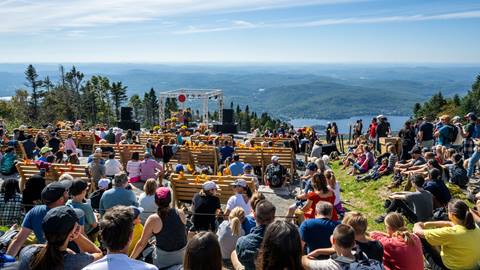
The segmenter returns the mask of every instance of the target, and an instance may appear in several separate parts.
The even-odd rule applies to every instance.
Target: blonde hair
[[[242,207],[236,207],[229,213],[230,228],[234,236],[241,236],[242,224],[245,218],[245,213]]]
[[[149,195],[154,195],[157,188],[157,183],[155,179],[151,178],[149,178],[145,183],[144,188],[143,188],[146,195],[151,196]]]
[[[386,216],[384,221],[386,225],[387,226],[394,232],[392,236],[396,237],[401,239],[409,245],[413,245],[414,244],[411,233],[408,230],[405,226],[405,222],[403,216],[400,214],[395,212],[391,212]]]
[[[327,178],[327,182],[329,186],[333,189],[335,189],[336,183],[337,182],[336,179],[334,172],[330,169],[329,169],[325,171],[325,177]]]
[[[350,225],[354,230],[356,235],[362,235],[366,234],[367,229],[368,225],[368,221],[366,217],[359,212],[353,211],[352,212],[348,212],[344,217],[343,221],[341,222],[344,224]]]

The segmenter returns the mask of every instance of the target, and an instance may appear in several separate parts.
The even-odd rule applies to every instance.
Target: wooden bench
[[[94,133],[93,133],[89,131],[77,131],[65,130],[61,130],[56,134],[63,140],[61,141],[65,141],[70,133],[72,134],[72,137],[77,147],[81,149],[87,149],[92,151],[93,153],[93,146],[96,142]]]
[[[190,165],[193,170],[195,167],[195,161],[193,156],[192,153],[188,147],[184,146],[180,146],[175,155],[171,158],[167,164],[165,164],[165,169],[167,172],[170,171],[174,171],[173,169],[173,165],[175,164]]]
[[[195,165],[204,166],[208,166],[212,168],[213,172],[213,174],[217,174],[218,168],[218,161],[219,163],[217,148],[213,146],[209,146],[205,145],[206,146],[192,146],[188,147],[193,157]]]
[[[177,138],[176,134],[170,133],[159,134],[155,133],[141,133],[138,135],[139,143],[143,145],[145,145],[146,144],[148,139],[152,139],[152,141],[154,144],[158,143],[159,140],[162,139],[164,140],[164,144],[169,144],[170,140],[173,139],[177,142]]]
[[[285,144],[288,142],[288,145],[293,139],[294,138],[289,138],[271,137],[256,137],[251,139],[257,144],[255,145],[259,145],[263,142],[268,142],[266,143],[272,142],[274,148],[275,147],[290,147]]]
[[[132,153],[136,152],[139,153],[139,158],[143,160],[146,149],[145,151],[145,145],[135,144],[94,144],[93,147],[94,149],[99,148],[113,148],[113,150],[115,154],[115,159],[119,160],[125,168],[127,163],[131,158]],[[106,159],[108,158],[109,154],[108,152],[103,151],[102,153],[102,157]]]
[[[173,193],[173,200],[176,205],[180,207],[180,203],[191,203],[193,196],[201,190],[203,182],[208,181],[213,181],[219,186],[218,195],[222,204],[226,204],[228,200],[234,193],[231,184],[237,179],[245,179],[252,192],[255,191],[255,185],[251,177],[215,176],[211,175],[206,176],[185,174],[184,176],[177,174],[172,174],[170,178],[170,183]]]
[[[265,169],[271,162],[271,158],[275,155],[279,157],[279,163],[287,168],[292,175],[295,173],[295,155],[293,149],[285,147],[267,147],[241,148],[235,148],[235,153],[239,155],[242,162],[247,163],[255,167],[261,167],[262,177]]]
[[[90,183],[90,179],[87,173],[87,165],[62,164],[54,163],[50,165],[50,167],[45,173],[44,177],[47,184],[58,180],[63,173],[67,173],[71,175],[75,178],[80,178]],[[40,174],[40,170],[37,166],[33,161],[25,161],[21,162],[17,162],[16,167],[18,172],[20,176],[20,180],[19,187],[21,191],[23,191],[26,183],[31,176],[35,175]]]
[[[33,136],[35,138],[36,135],[40,132],[45,133],[43,134],[48,134],[48,131],[45,129],[29,128],[31,129],[23,129],[26,136],[28,134]]]
[[[225,140],[226,141],[228,141],[232,146],[233,140],[231,136],[217,136],[209,135],[211,136],[203,135],[195,135],[197,136],[192,136],[190,137],[190,141],[193,143],[197,143],[197,144],[201,142],[208,145],[210,143],[208,142],[213,142],[217,140],[219,145],[223,145]]]

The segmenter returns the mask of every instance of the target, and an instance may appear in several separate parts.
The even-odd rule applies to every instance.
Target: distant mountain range
[[[467,93],[476,75],[480,74],[480,66],[452,65],[411,66],[405,65],[328,65],[300,64],[256,65],[222,64],[161,65],[151,64],[80,64],[76,67],[88,76],[99,74],[109,77],[113,81],[121,81],[128,87],[128,95],[141,94],[153,87],[157,92],[182,88],[219,88],[224,90],[227,105],[232,101],[243,106],[248,104],[251,109],[260,113],[265,111],[282,118],[339,118],[370,114],[409,115],[415,102],[422,102],[434,93],[441,91],[447,96]],[[0,64],[0,96],[12,96],[15,89],[25,87],[23,72],[28,64]],[[53,80],[58,80],[58,64],[37,64],[35,66],[41,78],[48,76]],[[64,64],[67,71],[72,64]]]

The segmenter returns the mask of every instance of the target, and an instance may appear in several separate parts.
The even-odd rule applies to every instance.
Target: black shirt
[[[433,140],[433,135],[434,127],[432,123],[426,122],[422,124],[421,124],[419,128],[419,132],[420,130],[423,134],[422,141],[426,141]]]
[[[33,157],[33,151],[35,150],[36,144],[31,140],[26,140],[22,142],[24,149],[28,159],[32,159]]]
[[[50,139],[48,143],[50,148],[52,148],[52,152],[54,153],[58,152],[60,145],[60,140],[58,138],[54,137]]]
[[[379,241],[373,240],[364,243],[357,241],[356,242],[356,243],[360,251],[366,254],[369,259],[373,259],[378,261],[382,263],[383,259],[384,252],[382,244]]]
[[[383,137],[387,137],[387,135],[389,131],[390,126],[388,122],[380,122],[377,127],[376,130],[376,136],[379,138]]]
[[[195,213],[215,214],[217,209],[220,209],[221,207],[219,198],[215,196],[210,196],[208,195],[202,196],[198,193],[193,196],[193,212],[194,214],[192,220],[195,230],[213,230],[216,228],[215,223],[215,215],[195,215]]]

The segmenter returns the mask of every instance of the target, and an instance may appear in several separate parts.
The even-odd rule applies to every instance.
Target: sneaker
[[[376,223],[383,223],[385,218],[385,217],[386,216],[382,215],[380,216],[374,220]]]

